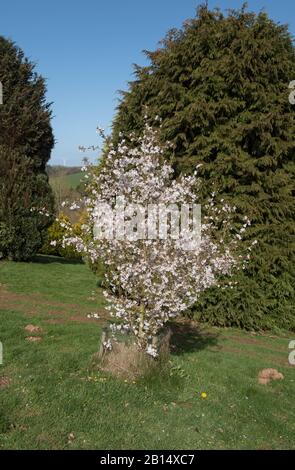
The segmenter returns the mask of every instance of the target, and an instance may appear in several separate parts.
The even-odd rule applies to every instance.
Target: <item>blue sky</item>
[[[47,78],[48,100],[53,102],[53,125],[56,142],[50,163],[55,164],[80,165],[82,156],[78,149],[79,145],[96,145],[98,141],[95,129],[98,124],[108,129],[111,123],[119,97],[117,90],[126,89],[128,80],[132,80],[132,63],[146,64],[142,50],[155,48],[168,29],[180,26],[185,19],[194,16],[195,9],[200,2],[196,0],[104,0],[51,0],[47,2],[39,0],[11,0],[0,3],[0,34],[14,40],[37,65],[37,71]],[[289,24],[291,32],[295,34],[295,2],[291,0],[248,0],[249,10],[260,11],[263,7],[275,21]],[[243,1],[209,0],[209,7],[218,6],[223,9],[240,7]]]

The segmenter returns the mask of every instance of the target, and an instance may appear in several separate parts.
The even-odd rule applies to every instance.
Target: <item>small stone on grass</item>
[[[29,326],[28,324],[25,328],[24,327],[25,331],[32,333],[40,333],[42,332],[42,328],[41,327],[29,324]]]
[[[268,384],[271,380],[280,380],[284,379],[284,378],[283,374],[279,372],[275,369],[271,368],[267,368],[260,371],[258,375],[258,381],[259,383],[264,385]]]

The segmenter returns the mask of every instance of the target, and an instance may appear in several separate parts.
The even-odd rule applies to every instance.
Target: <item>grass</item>
[[[288,364],[288,344],[292,337],[285,332],[279,337],[251,334],[232,329],[197,328],[191,324],[182,323],[174,325],[173,346],[170,365],[164,373],[141,379],[134,383],[113,378],[93,367],[93,354],[97,351],[101,329],[104,323],[104,303],[95,278],[85,265],[65,262],[56,258],[39,257],[32,263],[0,262],[0,339],[3,343],[4,361],[0,368],[0,377],[8,379],[9,384],[0,388],[0,449],[241,449],[289,449],[295,447],[295,411],[294,407],[295,385],[294,368]],[[262,386],[257,383],[257,373],[264,367],[274,367],[284,374],[285,379]],[[42,327],[41,341],[33,343],[26,340],[27,332],[23,329],[28,323]],[[87,320],[87,313],[98,312],[102,320]],[[199,397],[202,391],[207,393],[206,400]]]

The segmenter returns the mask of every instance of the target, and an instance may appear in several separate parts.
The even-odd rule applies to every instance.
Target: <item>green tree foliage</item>
[[[23,52],[10,41],[0,36],[0,78],[3,88],[3,102],[0,106],[0,257],[7,257],[17,260],[26,260],[34,254],[42,244],[42,235],[44,230],[52,221],[52,217],[46,217],[43,213],[53,214],[54,200],[52,191],[49,185],[45,167],[50,155],[54,142],[50,121],[51,115],[50,106],[45,99],[46,88],[44,79],[35,73],[33,64],[26,59]]]
[[[162,120],[161,137],[173,144],[173,162],[176,173],[189,173],[201,162],[200,174],[203,180],[203,199],[216,189],[224,200],[237,208],[239,214],[248,216],[253,221],[248,237],[259,242],[247,269],[236,277],[237,285],[225,290],[214,288],[203,295],[194,310],[195,318],[218,325],[233,325],[251,329],[281,327],[295,329],[294,221],[295,207],[294,189],[295,149],[295,107],[288,102],[288,83],[295,78],[295,56],[293,43],[287,27],[274,23],[265,13],[255,14],[247,11],[245,7],[238,11],[230,11],[225,15],[218,10],[210,11],[202,5],[194,19],[187,21],[181,30],[170,31],[157,50],[146,53],[150,64],[143,67],[135,66],[135,79],[123,94],[113,126],[113,141],[117,142],[120,131],[124,134],[134,129],[141,131],[144,113],[154,119],[157,114]]]

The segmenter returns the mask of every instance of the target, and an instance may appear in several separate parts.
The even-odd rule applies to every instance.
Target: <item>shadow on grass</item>
[[[33,258],[32,258],[31,262],[35,263],[48,264],[52,263],[69,264],[84,264],[83,260],[81,259],[68,259],[56,256],[47,255],[43,255],[39,254],[41,255],[37,255]]]
[[[208,347],[216,346],[218,341],[218,333],[214,333],[206,331],[200,327],[188,322],[182,323],[173,323],[169,325],[172,335],[170,342],[171,352],[173,354],[180,354],[188,352],[193,352],[202,350]]]

